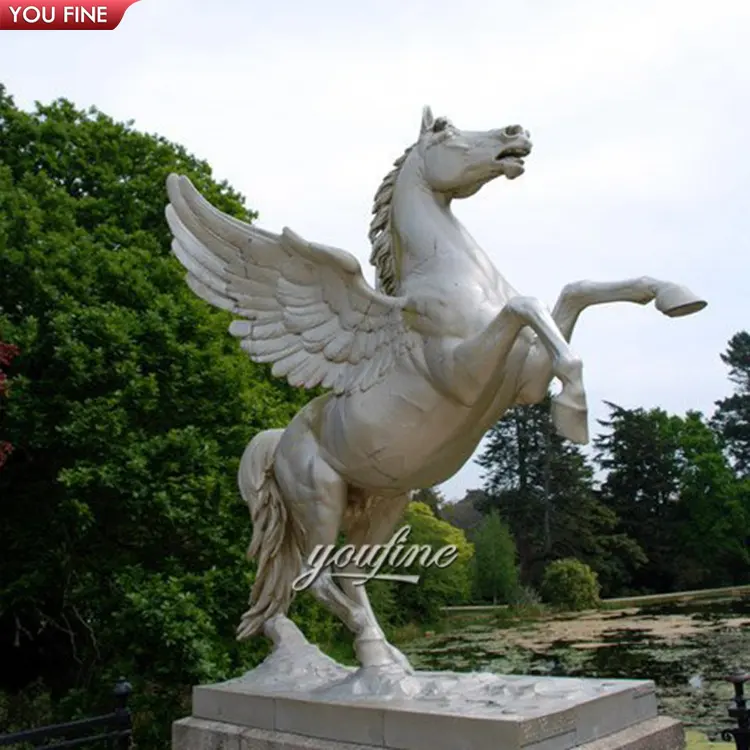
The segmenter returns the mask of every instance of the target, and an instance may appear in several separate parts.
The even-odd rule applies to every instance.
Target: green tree
[[[252,573],[243,557],[250,535],[248,514],[235,489],[235,470],[243,447],[258,429],[284,424],[308,396],[271,379],[266,369],[250,363],[226,332],[229,316],[206,306],[187,289],[178,263],[171,258],[163,213],[167,173],[185,172],[218,208],[244,219],[253,219],[237,192],[213,180],[209,166],[163,138],[146,135],[93,109],[83,112],[64,100],[22,112],[0,86],[0,330],[8,343],[19,346],[24,354],[14,362],[13,397],[4,404],[3,435],[16,449],[1,473],[0,556],[0,689],[17,693],[40,679],[58,702],[59,718],[95,708],[96,699],[108,700],[111,683],[122,672],[135,683],[139,744],[145,748],[165,745],[171,720],[188,710],[190,685],[229,676],[262,656],[262,643],[236,644],[233,631],[246,602]]]
[[[466,532],[468,537],[472,535],[483,519],[484,515],[478,508],[485,507],[487,503],[487,499],[483,490],[472,489],[467,491],[464,497],[456,502],[446,502],[441,505],[440,514],[443,519]]]
[[[9,386],[7,374],[5,370],[11,363],[14,358],[18,355],[19,351],[16,346],[0,341],[0,407],[2,402],[8,395]],[[12,450],[12,445],[10,442],[0,439],[0,469],[5,464],[9,455]],[[0,417],[3,415],[0,410]]]
[[[441,491],[437,487],[415,490],[411,495],[412,502],[419,502],[428,506],[438,518],[442,518],[442,508],[446,501]]]
[[[635,539],[644,551],[648,562],[636,570],[630,570],[630,585],[634,591],[670,591],[674,581],[674,537],[675,505],[679,497],[679,484],[681,469],[679,455],[681,420],[661,410],[627,409],[609,403],[610,419],[600,422],[606,430],[595,439],[595,449],[599,466],[607,474],[601,489],[601,500],[619,517],[619,529],[629,537]]]
[[[490,430],[486,447],[477,462],[485,469],[485,501],[477,507],[486,511],[495,507],[509,526],[519,551],[522,581],[528,584],[537,584],[548,561],[563,557],[577,557],[587,562],[598,571],[609,590],[619,586],[623,566],[636,565],[644,557],[633,541],[616,530],[617,517],[599,501],[594,485],[592,467],[578,447],[560,437],[552,426],[549,397],[541,404],[513,409]]]
[[[743,331],[736,334],[730,339],[726,352],[720,356],[729,369],[729,378],[734,388],[732,395],[717,402],[717,408],[713,416],[713,425],[722,437],[738,473],[744,477],[750,477],[750,333]]]
[[[551,605],[573,611],[579,611],[598,607],[600,603],[600,586],[596,574],[588,565],[574,558],[557,559],[549,564],[545,570],[541,586],[541,593],[544,600]]]
[[[607,475],[601,489],[602,500],[618,515],[620,531],[639,542],[648,559],[646,565],[632,574],[631,589],[641,592],[659,592],[743,582],[748,563],[748,483],[738,481],[722,452],[718,438],[699,413],[689,412],[684,418],[668,414],[661,410],[626,409],[610,404],[611,418],[604,423],[608,430],[597,439],[598,461]]]
[[[462,604],[468,601],[471,593],[473,545],[467,541],[463,531],[436,517],[432,509],[423,503],[410,502],[404,515],[403,525],[409,525],[411,530],[406,544],[429,545],[434,552],[448,545],[455,545],[457,553],[453,562],[445,567],[423,567],[418,564],[393,571],[402,574],[420,575],[418,584],[394,583],[391,588],[393,599],[392,605],[394,621],[398,623],[418,622],[429,623],[439,620],[441,606]]]
[[[509,528],[502,520],[498,512],[493,509],[483,520],[473,536],[474,552],[475,587],[477,597],[481,600],[490,601],[494,604],[511,602],[518,590],[519,579],[516,547]]]
[[[675,587],[679,590],[746,583],[750,562],[750,503],[750,484],[749,480],[738,481],[723,452],[717,435],[697,412],[685,416],[680,438],[680,449],[682,468],[679,484],[679,500],[674,509],[674,525]]]

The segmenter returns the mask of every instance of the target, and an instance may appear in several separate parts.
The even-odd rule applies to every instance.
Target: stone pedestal
[[[649,750],[683,750],[685,737],[680,722],[658,716],[654,684],[650,681],[584,679],[433,672],[405,673],[401,670],[351,669],[337,664],[318,652],[296,653],[294,661],[278,653],[255,670],[236,680],[194,688],[192,717],[177,721],[173,728],[173,750],[370,750],[381,747],[393,750]]]
[[[173,750],[372,750],[389,746],[345,742],[309,737],[304,735],[272,730],[264,730],[226,723],[192,718],[186,718],[173,723]],[[657,717],[585,744],[570,745],[562,738],[552,738],[545,744],[527,745],[523,748],[538,747],[553,750],[559,748],[577,748],[581,750],[681,750],[685,747],[683,730],[679,722],[663,717]],[[471,750],[488,746],[473,744],[473,737],[463,737],[451,746],[444,743],[440,747],[450,747],[454,750]],[[497,742],[490,746],[495,750],[515,747]]]

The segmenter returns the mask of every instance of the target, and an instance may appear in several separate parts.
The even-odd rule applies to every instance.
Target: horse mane
[[[394,248],[392,226],[392,202],[394,186],[406,159],[417,144],[413,144],[393,163],[393,168],[385,177],[376,192],[372,212],[374,216],[371,222],[368,236],[372,246],[370,262],[377,269],[377,287],[383,292],[390,295],[395,295],[398,281],[397,257]]]

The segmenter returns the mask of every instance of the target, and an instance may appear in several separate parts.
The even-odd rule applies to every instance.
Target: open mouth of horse
[[[514,147],[509,147],[501,150],[495,158],[496,161],[499,161],[510,158],[521,160],[529,155],[531,150],[528,147],[516,146]]]

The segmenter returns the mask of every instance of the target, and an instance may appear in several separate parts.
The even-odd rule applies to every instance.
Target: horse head
[[[530,154],[532,146],[528,132],[519,125],[511,125],[500,129],[485,131],[460,130],[446,117],[434,117],[430,108],[424,107],[418,140],[394,163],[394,167],[384,178],[375,195],[369,237],[372,244],[371,263],[376,266],[378,288],[388,294],[396,294],[411,266],[420,266],[424,275],[426,258],[435,258],[436,243],[449,242],[451,255],[465,255],[467,269],[476,268],[476,256],[482,252],[473,241],[465,247],[468,235],[446,208],[451,200],[470,197],[492,180],[502,175],[511,180],[524,173],[524,158]],[[452,237],[448,236],[445,221],[446,215],[455,228]],[[433,265],[434,272],[445,275],[446,270]]]
[[[435,192],[443,195],[449,199],[469,197],[490,181],[502,175],[512,180],[524,173],[524,158],[530,154],[532,147],[529,133],[519,125],[510,125],[500,129],[484,131],[468,131],[459,129],[446,117],[434,118],[430,108],[426,106],[423,111],[420,133],[416,148],[422,159],[422,176],[427,185]]]

